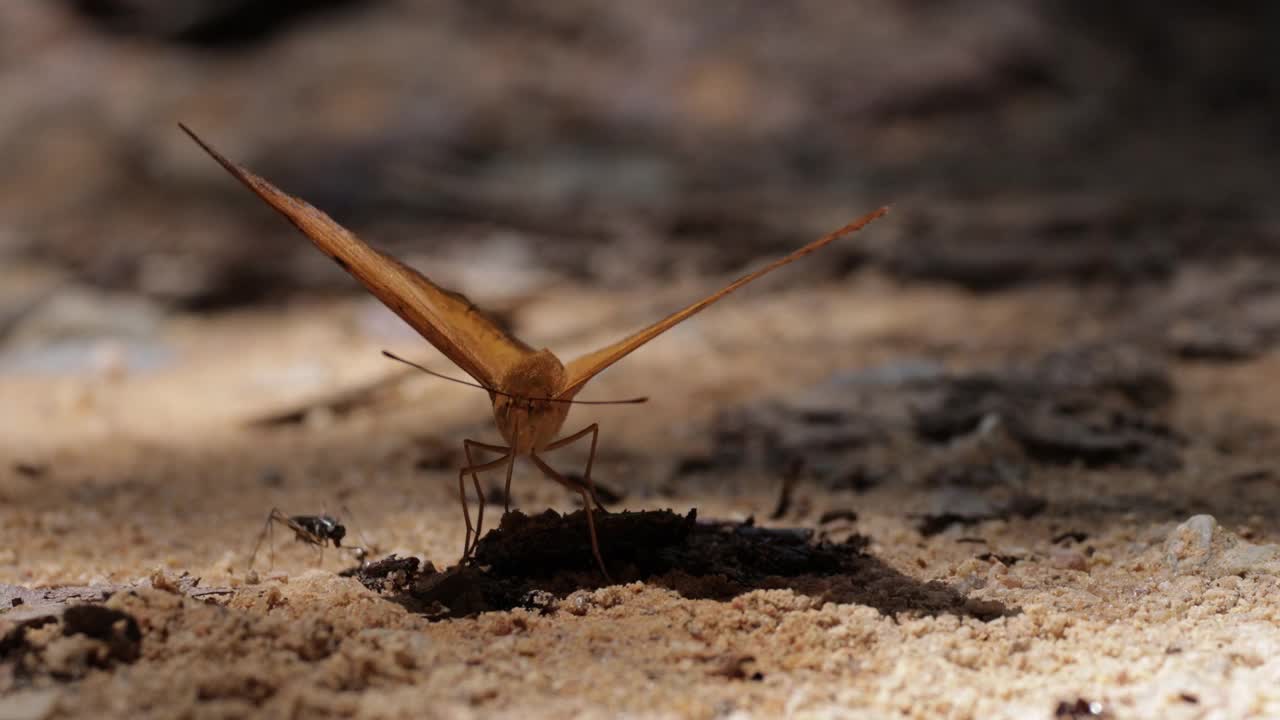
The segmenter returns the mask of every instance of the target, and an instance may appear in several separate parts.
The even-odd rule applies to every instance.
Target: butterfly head
[[[566,418],[571,404],[617,405],[645,403],[649,398],[639,397],[619,400],[579,401],[574,399],[577,389],[566,391],[566,371],[558,359],[549,351],[545,349],[529,356],[514,366],[497,387],[492,387],[454,378],[429,369],[384,350],[383,355],[433,376],[456,383],[487,390],[493,404],[495,420],[503,436],[519,454],[528,454],[542,448],[554,439]]]
[[[527,357],[513,367],[503,379],[500,387],[502,393],[491,393],[495,420],[506,442],[520,454],[534,452],[554,440],[570,411],[570,403],[553,400],[564,384],[565,373],[562,363],[549,351],[545,349]]]

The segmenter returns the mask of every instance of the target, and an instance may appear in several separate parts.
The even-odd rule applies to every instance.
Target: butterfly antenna
[[[414,368],[424,373],[452,382],[481,389],[503,395],[509,395],[498,390],[476,383],[449,376],[429,369],[423,366],[398,356],[386,350],[381,350],[384,356]]]
[[[556,398],[529,398],[515,395],[500,390],[450,376],[431,370],[421,365],[403,358],[387,350],[382,350],[382,355],[438,378],[459,384],[486,390],[486,391],[513,399],[532,400],[572,404],[597,405],[640,404],[648,401],[649,397],[639,397],[620,400],[596,401],[586,401]]]
[[[640,404],[648,402],[649,398],[646,396],[619,400],[593,401],[582,401],[569,399],[547,398],[543,399],[552,402],[562,402],[572,404],[595,405],[611,405],[634,404]]]

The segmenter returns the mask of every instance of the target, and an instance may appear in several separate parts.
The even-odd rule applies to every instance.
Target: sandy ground
[[[615,508],[697,508],[699,518],[814,528],[831,542],[857,532],[869,538],[868,557],[897,580],[868,588],[869,577],[822,575],[770,579],[727,593],[701,592],[692,572],[611,585],[585,570],[541,606],[448,619],[418,613],[335,572],[352,564],[348,555],[318,552],[275,532],[273,559],[247,577],[247,557],[271,506],[297,514],[346,511],[350,532],[382,554],[414,555],[443,568],[456,560],[463,538],[453,470],[461,437],[495,440],[482,393],[426,378],[405,378],[354,411],[313,411],[300,425],[247,429],[242,421],[396,373],[376,351],[387,346],[444,369],[445,363],[362,301],[166,322],[157,337],[174,361],[151,373],[128,370],[128,349],[106,347],[87,375],[3,375],[0,486],[0,636],[6,637],[0,673],[0,718],[91,717],[566,717],[1280,717],[1280,589],[1272,456],[1276,361],[1268,356],[1229,365],[1177,363],[1167,418],[1180,433],[1181,468],[1155,474],[1140,467],[1032,464],[1030,471],[977,491],[984,498],[1034,494],[1048,503],[1042,511],[963,523],[926,537],[916,515],[954,510],[974,495],[928,481],[940,468],[967,467],[973,457],[1010,452],[998,426],[942,444],[892,443],[874,457],[891,479],[854,491],[800,478],[789,512],[770,521],[781,480],[759,466],[683,475],[679,462],[707,454],[717,411],[797,398],[832,378],[928,357],[951,370],[995,365],[1088,340],[1103,323],[1076,291],[1043,287],[989,297],[894,283],[867,273],[841,285],[753,289],[654,343],[599,379],[584,397],[653,396],[645,407],[576,407],[569,424],[603,423],[597,478],[627,492]],[[551,289],[515,314],[517,328],[569,355],[631,327],[701,289],[692,285],[608,301],[574,286]],[[573,499],[528,468],[518,468],[512,504],[528,512],[574,509]],[[74,630],[71,617],[14,631],[23,621],[110,593],[107,632]],[[832,509],[853,509],[858,519],[819,522]],[[557,460],[565,468],[583,460],[575,450]],[[117,646],[134,621],[138,639]]]
[[[1265,5],[931,2],[648,4],[383,3],[85,0],[60,3],[0,3],[0,691],[0,719],[72,717],[1150,717],[1280,717],[1280,505],[1277,501],[1280,311],[1274,213],[1275,13]],[[584,400],[650,395],[646,406],[577,406],[566,429],[602,423],[595,478],[622,495],[601,527],[649,529],[696,508],[681,534],[612,534],[603,548],[616,584],[596,573],[576,525],[575,497],[519,466],[511,505],[535,518],[482,541],[492,566],[344,578],[352,555],[293,543],[282,527],[249,567],[268,512],[339,515],[350,543],[447,569],[464,545],[456,482],[463,438],[498,440],[483,392],[404,372],[379,354],[383,347],[456,375],[456,370],[371,300],[352,300],[355,284],[231,181],[175,128],[181,120],[227,152],[494,311],[523,337],[571,359],[719,287],[738,269],[884,202],[896,203],[890,219],[738,294],[592,381]],[[581,445],[550,458],[566,473],[585,463]]]

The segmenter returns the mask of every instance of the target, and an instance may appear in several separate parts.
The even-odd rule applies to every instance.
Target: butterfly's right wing
[[[611,345],[575,359],[566,365],[566,379],[564,387],[558,394],[559,398],[572,398],[589,379],[651,340],[737,289],[778,268],[793,262],[843,236],[856,232],[869,223],[887,213],[888,207],[882,207],[856,220],[737,280],[713,294]]]
[[[229,172],[305,234],[318,248],[359,281],[376,297],[403,319],[446,356],[486,388],[496,388],[509,369],[526,356],[535,353],[531,348],[499,327],[463,295],[437,286],[426,277],[392,257],[373,249],[322,212],[305,202],[283,192],[264,179],[228,160],[184,126],[179,126],[198,144]]]

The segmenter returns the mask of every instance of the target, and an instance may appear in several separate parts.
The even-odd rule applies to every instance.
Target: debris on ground
[[[668,510],[599,514],[596,519],[601,547],[616,583],[643,582],[671,588],[688,596],[725,599],[762,587],[792,587],[800,591],[823,578],[839,578],[842,591],[889,614],[904,612],[951,612],[983,618],[999,617],[1010,610],[996,604],[971,601],[940,584],[914,582],[883,565],[865,552],[868,539],[855,534],[838,543],[815,540],[813,531],[802,528],[764,528],[750,523],[698,522],[694,511],[682,517]],[[452,617],[520,607],[534,609],[545,605],[547,592],[554,598],[606,584],[595,568],[582,510],[566,515],[548,511],[532,518],[515,511],[504,517],[501,527],[481,538],[474,563],[436,573],[430,566],[416,579],[410,595],[427,614]]]
[[[923,536],[928,537],[939,534],[954,526],[969,526],[993,520],[1006,520],[1012,518],[1032,518],[1045,510],[1047,503],[1043,498],[1025,494],[1018,494],[998,505],[991,503],[984,497],[951,492],[944,493],[934,501],[938,506],[946,509],[919,517],[916,530]],[[968,497],[971,501],[962,500]]]
[[[1241,539],[1235,534],[1220,527],[1212,515],[1195,515],[1179,525],[1170,532],[1165,542],[1166,562],[1172,572],[1179,575],[1192,574],[1213,578],[1231,575],[1280,575],[1280,544],[1254,544]]]
[[[12,682],[21,687],[33,677],[47,675],[63,681],[81,678],[93,669],[108,669],[117,663],[133,663],[141,656],[142,634],[137,621],[126,613],[97,604],[76,604],[62,608],[60,614],[30,616],[12,626],[0,640],[0,663],[12,663]],[[0,687],[0,693],[13,689]]]

